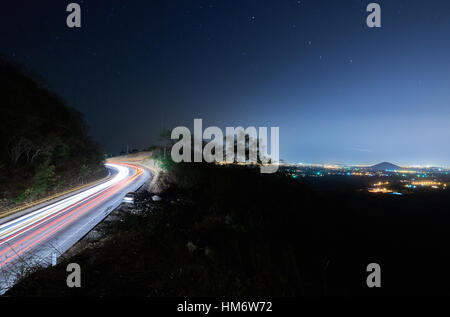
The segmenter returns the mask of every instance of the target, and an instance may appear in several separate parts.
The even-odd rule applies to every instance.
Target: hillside
[[[382,171],[393,170],[398,170],[402,168],[398,166],[388,162],[383,162],[378,164],[377,164],[371,167],[372,170]]]
[[[28,200],[34,199],[56,191],[100,177],[105,173],[102,163],[103,157],[99,148],[91,139],[88,134],[86,125],[80,113],[69,107],[56,95],[32,80],[20,66],[15,65],[0,57],[0,96],[1,100],[0,117],[0,180],[0,197],[1,201],[0,210],[5,209]]]
[[[64,259],[57,266],[39,270],[25,278],[8,292],[6,296],[230,296],[256,296],[260,297],[336,295],[403,294],[429,294],[433,292],[449,292],[450,278],[441,273],[450,263],[445,238],[448,234],[448,192],[433,192],[402,197],[374,196],[360,191],[311,190],[307,184],[282,174],[261,175],[257,169],[190,163],[173,166],[171,172],[162,176],[160,180],[165,186],[160,203],[152,201],[151,194],[144,192],[137,196],[135,205],[115,212],[115,220],[103,228],[103,237],[74,256]],[[380,263],[385,270],[382,289],[375,290],[366,287],[366,266],[373,262]],[[82,288],[68,288],[65,283],[67,263],[78,263],[82,268]],[[428,220],[424,217],[432,203],[435,216]],[[398,227],[401,222],[405,229],[399,233]],[[405,262],[416,264],[404,267]]]

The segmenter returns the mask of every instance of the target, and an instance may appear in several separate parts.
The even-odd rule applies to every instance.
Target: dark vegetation
[[[449,220],[448,203],[450,196],[447,191],[419,193],[402,197],[370,195],[361,191],[321,189],[279,173],[267,175],[260,174],[258,168],[201,164],[174,164],[166,160],[164,164],[171,171],[162,178],[166,186],[162,202],[152,202],[150,193],[139,193],[134,213],[126,213],[106,231],[107,239],[55,267],[41,270],[24,279],[6,294],[12,296],[67,296],[71,295],[106,296],[297,296],[399,294],[445,294],[449,292],[450,278],[446,273],[450,263],[447,248]],[[82,270],[82,288],[69,290],[65,283],[67,275],[66,267],[69,262],[80,263]],[[379,263],[382,269],[382,289],[370,289],[366,287],[367,265],[372,262]]]
[[[69,107],[56,95],[45,88],[36,81],[31,79],[28,73],[18,66],[11,63],[0,57],[0,94],[1,98],[0,115],[0,195],[3,203],[0,209],[10,207],[28,200],[32,200],[46,195],[106,175],[102,164],[103,155],[99,148],[88,136],[87,128],[80,113]]]

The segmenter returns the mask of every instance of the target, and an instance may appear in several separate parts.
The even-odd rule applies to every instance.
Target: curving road
[[[0,224],[0,295],[12,286],[17,275],[21,273],[26,268],[37,264],[48,265],[78,241],[101,221],[121,203],[125,194],[136,190],[149,180],[151,176],[149,172],[134,165],[122,163],[109,163],[105,165],[112,175],[109,180],[56,201],[50,202],[43,206],[38,206],[15,218],[7,219]]]

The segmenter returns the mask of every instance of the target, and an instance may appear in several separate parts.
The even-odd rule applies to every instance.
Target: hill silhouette
[[[388,170],[397,170],[401,169],[401,167],[396,165],[389,162],[384,162],[377,164],[371,167],[369,167],[373,170],[385,171]]]
[[[57,190],[66,188],[89,180],[105,173],[102,162],[103,156],[99,148],[89,137],[87,127],[80,113],[66,105],[57,95],[43,87],[31,78],[21,66],[12,63],[0,56],[0,98],[1,102],[0,113],[0,155],[0,198],[2,202],[0,209],[9,208],[13,203],[20,203],[26,200],[31,200]]]

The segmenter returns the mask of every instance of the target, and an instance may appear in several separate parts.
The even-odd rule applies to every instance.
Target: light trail
[[[114,178],[109,181],[99,185],[51,205],[47,206],[4,224],[0,226],[0,245],[5,242],[3,237],[15,232],[21,228],[29,224],[34,223],[38,220],[49,216],[49,217],[65,210],[90,198],[94,195],[126,178],[129,173],[129,169],[119,165],[108,164],[107,165],[120,171]]]
[[[46,245],[52,243],[58,244],[59,239],[64,241],[60,248],[67,249],[67,243],[73,244],[101,220],[106,214],[103,210],[111,210],[118,205],[126,192],[135,190],[139,187],[150,177],[149,173],[134,165],[119,163],[111,163],[106,165],[119,171],[113,178],[103,183],[20,217],[0,225],[0,268],[8,266],[14,268],[14,260],[24,254],[33,253],[33,251],[42,252],[46,251]],[[92,219],[100,219],[94,223]]]

